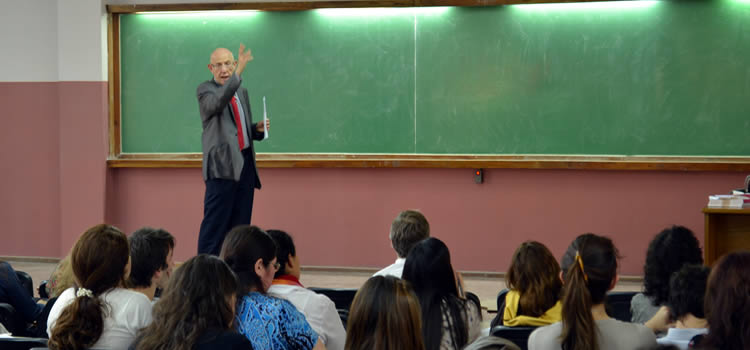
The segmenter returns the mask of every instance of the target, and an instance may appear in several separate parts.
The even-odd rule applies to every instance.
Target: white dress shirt
[[[373,276],[386,276],[391,275],[401,279],[406,258],[397,258],[395,262],[387,267],[375,273]]]
[[[283,284],[273,283],[267,292],[269,295],[289,301],[304,315],[307,321],[319,337],[329,350],[343,350],[345,345],[346,333],[334,303],[327,296],[316,293],[299,285]]]

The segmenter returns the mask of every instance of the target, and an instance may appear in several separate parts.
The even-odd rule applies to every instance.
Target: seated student
[[[42,313],[44,306],[36,303],[31,295],[22,286],[15,271],[10,264],[4,261],[0,261],[0,303],[5,303],[11,305],[15,310],[19,320],[25,323],[31,323],[38,319]],[[7,326],[12,329],[11,325]]]
[[[174,242],[174,237],[168,232],[162,229],[157,229],[148,227],[144,227],[134,232],[128,239],[130,248],[131,264],[130,274],[128,280],[128,287],[133,290],[144,294],[153,301],[157,288],[162,290],[166,287],[174,266],[173,258]]]
[[[704,303],[704,309],[708,323],[709,333],[699,343],[699,349],[719,350],[750,349],[750,267],[750,251],[738,251],[726,255],[720,258],[713,267],[709,277]]]
[[[644,324],[653,319],[661,307],[665,314],[669,312],[664,307],[669,297],[669,280],[672,274],[686,264],[703,264],[702,252],[698,241],[691,230],[681,226],[673,226],[660,232],[650,243],[647,251],[646,262],[644,266],[644,292],[636,294],[631,301],[631,311],[632,315],[631,322]],[[663,331],[662,327],[657,327],[656,331]]]
[[[357,292],[351,305],[347,329],[346,350],[425,350],[421,332],[422,328],[419,303],[413,291],[407,282],[393,276],[376,276],[370,278]]]
[[[328,349],[343,350],[346,337],[345,331],[335,305],[327,296],[316,293],[306,288],[300,283],[301,267],[292,237],[282,230],[268,230],[267,232],[277,245],[277,261],[280,266],[268,291],[269,295],[290,301],[299,311],[303,313],[307,321]]]
[[[246,337],[232,330],[237,287],[237,282],[233,273],[223,261],[211,255],[201,254],[186,261],[174,273],[165,292],[153,309],[153,322],[139,333],[139,337],[130,348],[134,350],[202,350],[223,349],[242,350],[253,349]]]
[[[70,264],[70,253],[62,260],[61,260],[53,271],[45,285],[46,292],[50,299],[58,297],[65,290],[73,286],[75,282],[71,265]]]
[[[561,305],[559,301],[563,283],[560,279],[560,268],[555,258],[546,246],[536,241],[528,241],[521,244],[514,253],[506,279],[507,285],[510,290],[506,295],[504,309],[498,310],[497,323],[494,319],[492,326],[498,325],[515,326],[542,326],[561,321]]]
[[[459,293],[459,286],[450,261],[450,254],[446,245],[437,238],[428,238],[414,245],[407,258],[403,273],[403,279],[410,282],[420,303],[423,323],[422,333],[426,349],[461,349],[476,339],[481,334],[481,316],[478,306],[474,302],[464,299],[463,295]]]
[[[235,273],[238,279],[238,300],[236,309],[235,328],[250,340],[255,349],[271,349],[275,350],[292,349],[326,349],[303,315],[289,301],[269,296],[267,291],[271,285],[275,273],[280,268],[276,256],[276,245],[268,234],[256,226],[242,225],[234,228],[227,235],[223,243],[220,256]]]
[[[392,248],[396,251],[397,257],[396,261],[391,265],[375,273],[374,276],[382,276],[391,275],[400,278],[403,270],[406,257],[413,246],[420,241],[429,237],[430,233],[429,224],[423,214],[415,210],[407,210],[400,213],[392,222],[389,237],[391,241]]]
[[[71,252],[71,263],[77,286],[65,290],[51,309],[47,323],[47,331],[50,336],[49,347],[54,350],[82,349],[87,348],[126,349],[133,341],[138,331],[150,324],[152,317],[152,306],[146,295],[123,288],[130,269],[129,248],[126,236],[118,229],[112,226],[101,224],[93,227],[84,232],[75,244]]]
[[[700,265],[685,265],[670,278],[670,295],[667,304],[671,315],[671,319],[675,321],[675,328],[669,328],[665,337],[657,339],[658,344],[676,346],[680,349],[687,349],[690,342],[696,335],[708,333],[707,322],[704,317],[704,297],[710,268]]]
[[[562,321],[554,324],[536,329],[529,337],[528,346],[529,350],[557,350],[561,349],[572,350],[616,350],[651,349],[657,346],[653,332],[645,326],[623,322],[611,318],[606,314],[605,305],[606,292],[614,288],[617,281],[618,253],[610,239],[592,234],[585,234],[580,236],[570,245],[563,258],[562,268],[565,272],[562,302]]]

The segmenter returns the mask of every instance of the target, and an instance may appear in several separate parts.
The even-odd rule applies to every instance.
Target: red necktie
[[[238,141],[240,150],[245,149],[244,142],[243,131],[240,114],[238,109],[237,100],[236,96],[232,96],[231,103],[236,124],[238,132],[237,133],[238,137]]]

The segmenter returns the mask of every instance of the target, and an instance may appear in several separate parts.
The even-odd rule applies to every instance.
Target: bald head
[[[217,48],[212,53],[210,57],[210,62],[208,66],[209,70],[212,72],[214,79],[218,84],[223,85],[232,75],[236,66],[236,62],[234,59],[232,52],[225,48]]]

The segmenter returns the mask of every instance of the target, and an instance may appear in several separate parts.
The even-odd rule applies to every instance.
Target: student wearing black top
[[[246,337],[232,330],[236,297],[237,283],[235,275],[222,260],[209,255],[201,254],[190,259],[180,266],[173,274],[165,293],[154,306],[152,323],[140,332],[137,341],[129,348],[135,350],[164,350],[253,349]]]

